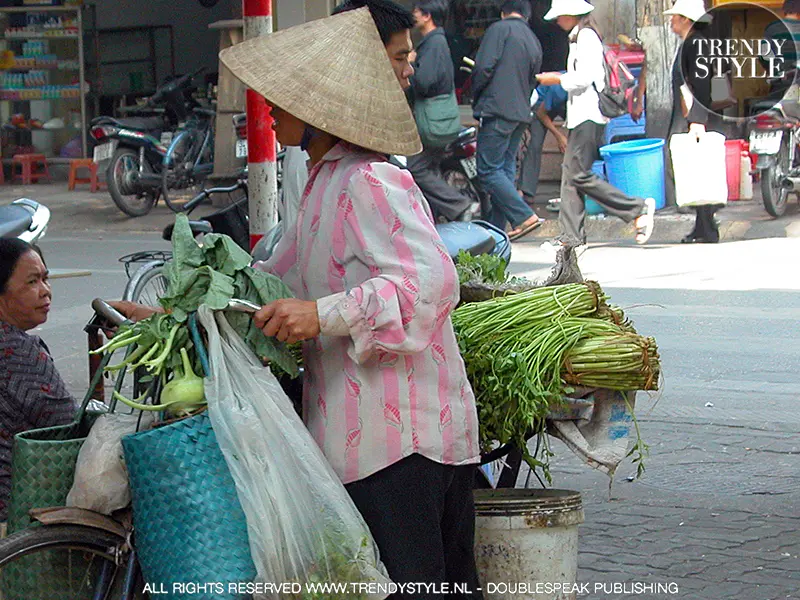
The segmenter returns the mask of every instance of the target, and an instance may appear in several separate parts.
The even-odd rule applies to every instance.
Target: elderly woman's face
[[[0,296],[0,318],[4,321],[26,331],[34,328],[46,322],[50,308],[52,294],[48,278],[48,272],[40,256],[35,251],[29,251],[21,256],[16,265],[12,274],[7,283],[5,291]]]

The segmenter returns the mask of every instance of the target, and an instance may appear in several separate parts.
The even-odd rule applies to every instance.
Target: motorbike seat
[[[32,216],[31,212],[22,206],[14,204],[0,207],[0,238],[13,238],[17,237],[22,233],[29,230],[32,223]]]
[[[164,118],[156,116],[154,117],[127,117],[121,118],[105,117],[96,124],[110,124],[125,128],[143,132],[160,131],[164,128]]]
[[[455,259],[459,251],[463,250],[474,256],[493,253],[497,243],[495,238],[488,229],[477,222],[452,222],[436,225],[437,230],[451,258]]]

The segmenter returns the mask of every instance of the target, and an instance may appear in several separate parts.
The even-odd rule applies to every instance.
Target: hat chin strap
[[[307,151],[311,141],[315,134],[316,133],[316,129],[310,125],[306,125],[303,132],[300,145],[301,150]]]

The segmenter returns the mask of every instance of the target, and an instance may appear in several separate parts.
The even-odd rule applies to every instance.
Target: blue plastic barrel
[[[587,215],[596,215],[601,214],[605,211],[602,206],[588,196],[585,196],[585,211]],[[606,181],[605,165],[603,161],[594,161],[591,171]]]
[[[630,195],[645,198],[651,197],[655,199],[657,209],[663,208],[665,204],[665,181],[664,148],[665,141],[661,139],[643,139],[625,141],[607,145],[600,148],[600,153],[604,160],[608,179],[611,184]]]

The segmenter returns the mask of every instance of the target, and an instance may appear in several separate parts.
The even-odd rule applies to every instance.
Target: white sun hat
[[[551,7],[544,17],[545,20],[553,20],[561,16],[580,16],[585,15],[594,10],[594,6],[584,0],[554,0]]]
[[[681,15],[695,22],[709,22],[711,19],[710,15],[707,15],[703,0],[676,0],[672,7],[662,13],[665,15]]]

